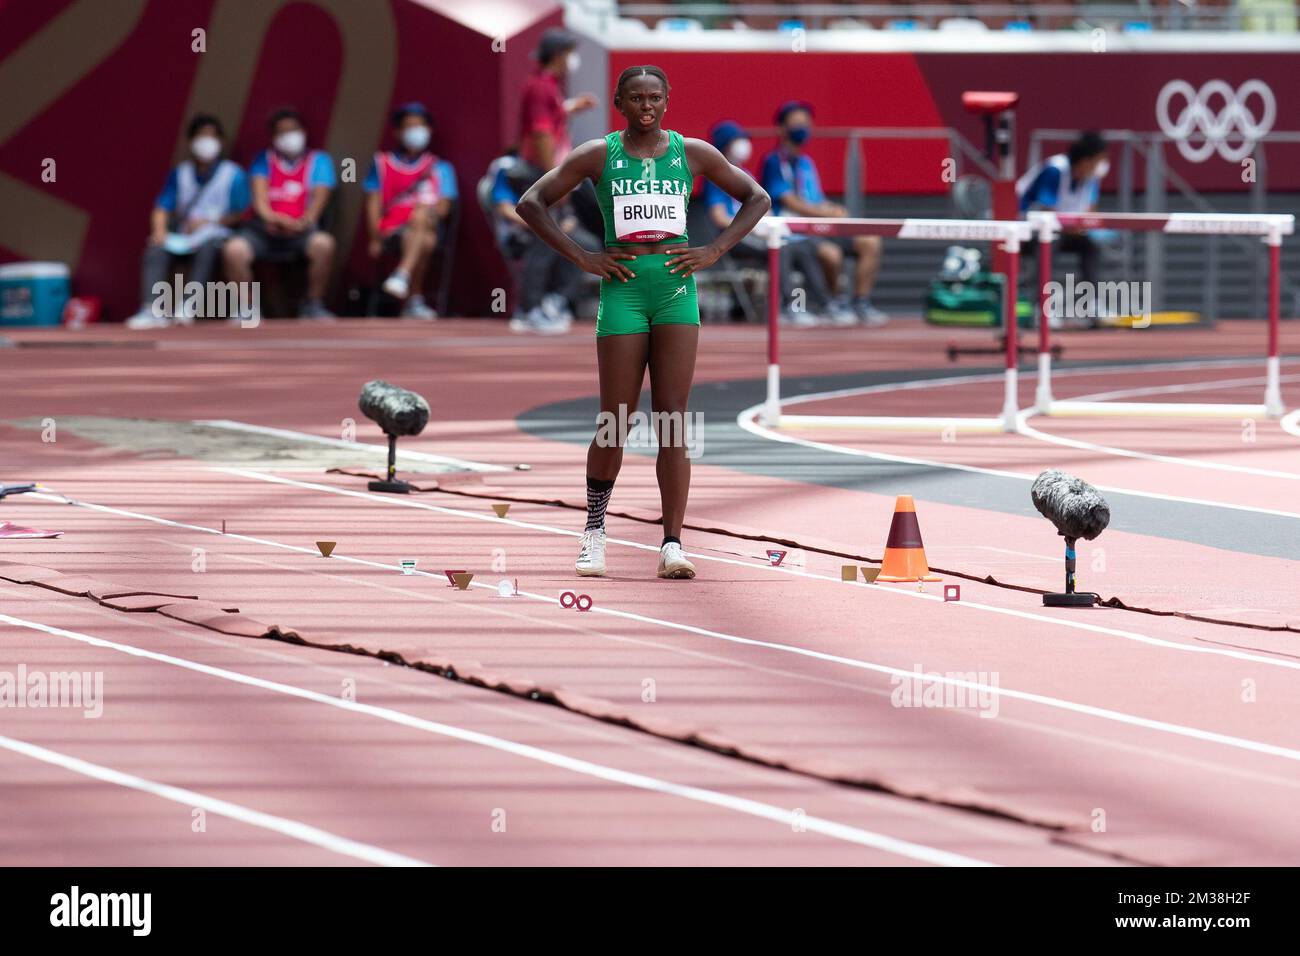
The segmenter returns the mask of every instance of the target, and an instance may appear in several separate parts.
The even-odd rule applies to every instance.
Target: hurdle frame
[[[766,216],[755,227],[766,240],[768,259],[767,393],[760,417],[766,427],[833,426],[918,430],[1017,431],[1017,385],[1019,351],[1016,309],[1021,244],[1032,238],[1033,228],[1027,221],[994,220],[835,218]],[[990,241],[1002,243],[1009,256],[1004,311],[1005,345],[1004,398],[999,418],[951,417],[812,416],[784,415],[780,406],[779,322],[781,309],[780,252],[784,236],[792,234],[809,236],[872,235],[896,239]]]
[[[1280,390],[1280,255],[1283,236],[1294,234],[1295,218],[1292,214],[1153,213],[1059,213],[1047,210],[1028,211],[1027,218],[1038,241],[1039,329],[1038,377],[1034,409],[1037,414],[1050,416],[1091,415],[1143,415],[1148,416],[1281,418],[1286,412]],[[1268,247],[1269,257],[1266,376],[1264,401],[1261,405],[1245,404],[1058,401],[1054,398],[1051,387],[1050,319],[1048,315],[1049,285],[1051,281],[1051,244],[1064,227],[1097,228],[1144,232],[1158,231],[1168,234],[1234,235],[1258,236]]]

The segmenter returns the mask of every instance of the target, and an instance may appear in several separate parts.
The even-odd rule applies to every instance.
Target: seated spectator
[[[126,322],[133,329],[166,327],[174,322],[190,324],[195,317],[183,309],[173,316],[156,313],[154,286],[169,279],[169,272],[181,262],[188,263],[188,281],[206,283],[211,280],[223,244],[249,205],[248,180],[243,170],[231,160],[220,158],[224,150],[224,131],[218,119],[207,115],[196,115],[186,131],[192,155],[171,170],[151,214],[151,232],[142,261],[142,294],[140,311]]]
[[[815,163],[804,151],[812,130],[813,112],[811,104],[804,101],[788,101],[776,111],[775,122],[780,128],[781,137],[777,147],[765,158],[762,168],[761,183],[771,196],[774,214],[813,217],[844,217],[848,214],[843,206],[828,201],[823,193]],[[812,241],[824,271],[828,287],[837,294],[837,303],[849,307],[847,298],[838,294],[844,255],[851,251],[855,256],[853,312],[866,325],[883,325],[888,317],[872,305],[870,298],[880,263],[882,243],[879,236],[858,235],[819,238]]]
[[[795,326],[809,327],[824,323],[841,325],[856,325],[856,315],[849,309],[831,299],[813,244],[798,237],[787,237],[780,251],[780,276],[782,300],[785,304],[785,321]],[[710,132],[711,143],[734,165],[743,166],[752,155],[752,143],[747,132],[735,121],[725,120],[714,125]],[[739,209],[740,202],[706,179],[703,202],[708,212],[710,225],[720,232],[729,225]],[[736,260],[754,262],[765,269],[767,261],[767,239],[752,231],[727,253]],[[805,299],[800,308],[792,309],[792,272],[797,269],[805,277]]]
[[[499,246],[506,258],[521,262],[519,300],[515,315],[510,322],[511,332],[562,333],[571,326],[578,301],[587,282],[585,273],[533,233],[514,210],[523,193],[531,183],[533,168],[516,158],[498,162],[490,196],[494,228]],[[561,229],[585,249],[595,252],[604,249],[603,242],[580,225],[566,198],[554,212]]]
[[[1047,209],[1062,213],[1080,213],[1096,211],[1101,181],[1108,171],[1107,144],[1097,132],[1084,132],[1069,148],[1067,152],[1050,156],[1027,171],[1016,183],[1020,212],[1032,209]],[[1062,234],[1055,244],[1055,249],[1079,255],[1082,280],[1094,284],[1098,279],[1100,252],[1099,244],[1084,230],[1072,226],[1062,230]],[[1027,245],[1021,255],[1030,255],[1036,246],[1036,241]]]
[[[252,281],[252,265],[257,259],[280,263],[307,260],[307,298],[300,311],[301,318],[330,320],[335,317],[322,303],[335,249],[335,238],[318,226],[337,181],[331,157],[322,150],[307,149],[307,136],[299,113],[288,108],[275,113],[269,122],[272,146],[258,155],[250,168],[253,220],[225,243],[224,256],[227,279],[242,282]]]
[[[398,108],[393,115],[393,127],[401,146],[396,150],[375,155],[363,187],[367,195],[367,218],[370,231],[369,254],[376,259],[386,253],[399,257],[398,266],[382,285],[384,292],[403,302],[403,317],[433,320],[437,314],[427,304],[421,290],[437,241],[439,223],[449,215],[452,202],[458,197],[454,169],[427,149],[432,135],[432,118],[424,105],[414,101]]]

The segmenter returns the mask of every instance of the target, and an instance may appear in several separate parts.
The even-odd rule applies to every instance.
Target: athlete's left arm
[[[690,247],[670,256],[668,262],[670,272],[679,273],[684,277],[712,265],[727,251],[748,234],[771,207],[771,200],[765,190],[745,171],[733,165],[711,144],[698,139],[686,138],[684,142],[687,162],[692,172],[703,176],[742,203],[731,222],[711,244],[700,247]]]

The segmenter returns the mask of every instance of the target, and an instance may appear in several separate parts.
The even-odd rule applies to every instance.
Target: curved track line
[[[984,861],[810,815],[806,815],[758,801],[625,771],[484,733],[425,719],[384,707],[345,700],[287,684],[272,681],[88,635],[0,614],[1,621],[225,680],[369,716],[417,730],[473,744],[606,781],[726,809],[790,826],[797,822],[806,829],[836,839],[928,863],[949,866],[992,866]]]
[[[1298,409],[1286,415],[1279,421],[1279,425],[1290,434],[1300,437],[1300,409]]]
[[[277,833],[354,859],[385,866],[428,866],[432,864],[333,834],[301,822],[269,814],[193,791],[156,782],[0,734],[0,748],[104,782],[135,790],[192,808],[196,807],[233,820]],[[58,630],[0,614],[0,620],[19,626],[25,626],[54,633]]]
[[[1016,423],[1017,434],[1046,443],[1115,456],[1181,466],[1291,480],[1300,480],[1300,474],[1178,456],[1172,456],[1121,448],[1047,433],[1028,424],[1028,419],[1037,415],[1036,409],[1031,407],[1017,412]]]
[[[799,445],[833,453],[895,463],[918,465],[941,469],[1010,478],[1030,482],[1036,479],[1035,475],[977,466],[868,451],[782,434],[758,423],[755,419],[767,403],[757,403],[739,412],[736,421],[738,427],[758,437],[773,441]],[[1276,516],[1300,520],[1300,513],[1143,491],[1128,488],[1097,484],[1097,488],[1115,493],[1166,501]]]
[[[1025,422],[1037,412],[1032,406],[1017,413],[1017,432],[1033,440],[1124,457],[1128,457],[1184,466],[1235,472],[1300,481],[1300,474],[1173,456],[1164,456],[1056,436],[1028,426]],[[906,381],[804,394],[780,399],[781,408],[822,400],[901,391],[920,390],[954,385],[1003,381],[1003,372]],[[1238,360],[1234,359],[1134,365],[1094,366],[1053,371],[1053,378],[1088,375],[1100,372],[1126,374],[1154,371],[1247,366],[1257,364],[1255,360]],[[1255,378],[1161,386],[1099,393],[1071,400],[1095,400],[1182,391],[1199,391],[1207,388],[1262,383],[1263,379]],[[1006,476],[1023,477],[1008,472],[876,454],[867,456],[894,461],[979,471]],[[1262,510],[1216,502],[1205,502],[1149,493],[1152,497],[1245,510]],[[1294,412],[1280,423],[1285,430],[1300,437],[1300,425]],[[753,409],[745,409],[736,422],[744,429],[743,415],[752,417]],[[819,442],[816,446],[834,451],[840,447]],[[1026,379],[1037,379],[1036,370],[1026,370]],[[1130,494],[1146,493],[1109,487],[1105,490],[1124,491]],[[1289,513],[1264,511],[1288,517],[1300,517]],[[1288,376],[1286,380],[1300,380],[1300,376]]]

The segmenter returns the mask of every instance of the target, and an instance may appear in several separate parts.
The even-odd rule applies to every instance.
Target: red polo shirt
[[[520,142],[522,160],[541,167],[532,138],[535,132],[546,132],[552,136],[554,143],[554,161],[557,166],[571,150],[572,145],[568,129],[568,115],[564,107],[564,95],[556,75],[544,70],[539,70],[524,85],[521,101]]]

